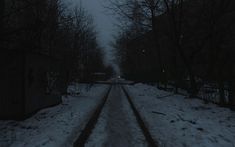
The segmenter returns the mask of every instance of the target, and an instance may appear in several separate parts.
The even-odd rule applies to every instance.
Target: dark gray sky
[[[103,6],[107,3],[104,2],[107,0],[66,0],[69,1],[69,5],[78,5],[81,3],[88,12],[88,13],[92,15],[94,19],[94,23],[96,27],[96,31],[98,32],[98,40],[101,46],[105,48],[106,60],[106,62],[111,62],[112,57],[113,57],[112,53],[112,49],[109,45],[110,41],[112,41],[112,36],[115,35],[116,30],[115,32],[116,27],[114,26],[115,20],[114,16],[108,15]]]

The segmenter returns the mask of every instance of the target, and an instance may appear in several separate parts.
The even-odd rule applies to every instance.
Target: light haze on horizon
[[[73,6],[82,4],[87,12],[93,17],[94,21],[94,25],[96,30],[98,34],[98,41],[102,48],[103,47],[104,48],[105,56],[105,60],[106,64],[114,64],[113,61],[114,56],[113,53],[112,48],[110,45],[111,40],[112,42],[113,36],[117,31],[117,29],[114,24],[115,24],[116,21],[114,16],[108,15],[104,7],[107,3],[105,3],[105,0],[67,0],[69,4],[69,5],[73,5]],[[117,67],[115,66],[114,67],[117,71]]]

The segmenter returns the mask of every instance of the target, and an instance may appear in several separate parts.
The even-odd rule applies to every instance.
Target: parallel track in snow
[[[136,108],[132,100],[131,99],[131,98],[127,91],[124,87],[123,85],[122,88],[126,96],[133,111],[139,126],[140,126],[141,129],[150,147],[158,147],[157,143],[158,144],[152,137],[151,134],[148,129],[142,118],[140,114]]]
[[[109,88],[102,101],[97,107],[89,120],[85,127],[82,131],[78,138],[74,143],[73,146],[76,147],[84,147],[85,144],[95,126],[97,122],[101,112],[107,100],[112,87],[112,84]]]
[[[74,147],[84,147],[86,143],[86,142],[91,134],[97,123],[101,113],[109,97],[110,92],[113,86],[113,84],[111,84],[111,85],[104,97],[102,101],[98,106],[95,111],[92,115],[85,127],[82,131],[78,138],[74,143]],[[124,93],[128,101],[137,121],[138,125],[140,128],[148,144],[148,146],[153,147],[157,147],[158,145],[156,144],[159,144],[155,141],[154,140],[151,135],[142,118],[141,117],[140,113],[139,113],[131,99],[131,98],[124,86],[121,86]]]

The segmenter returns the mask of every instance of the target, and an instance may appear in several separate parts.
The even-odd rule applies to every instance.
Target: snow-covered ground
[[[130,94],[133,99],[134,103],[140,112],[142,117],[147,125],[154,139],[159,142],[160,147],[170,147],[174,146],[179,147],[235,147],[235,112],[228,109],[219,107],[213,104],[205,104],[202,100],[185,98],[185,96],[179,95],[174,95],[173,93],[167,92],[160,90],[155,87],[143,84],[136,84],[132,86],[126,86]]]
[[[185,96],[179,95],[157,89],[156,87],[143,84],[136,84],[134,85],[125,86],[129,92],[135,105],[140,113],[151,133],[154,139],[158,141],[160,147],[170,147],[174,146],[179,147],[235,147],[235,112],[228,109],[219,107],[213,104],[205,104],[202,100],[185,98]],[[96,107],[98,105],[108,88],[108,85],[97,84],[93,85],[81,84],[73,84],[68,89],[69,96],[63,97],[63,101],[60,105],[42,110],[30,118],[24,121],[0,121],[0,147],[67,147],[71,146],[82,130]],[[105,146],[122,145],[122,141],[130,140],[126,143],[132,146],[146,146],[145,140],[137,124],[132,111],[121,89],[117,87],[112,90],[103,110],[96,126],[86,145],[87,146]],[[119,134],[124,134],[124,138],[118,137]]]
[[[96,126],[88,140],[85,146],[88,147],[147,147],[148,145],[142,132],[138,125],[138,124],[132,111],[128,101],[122,90],[120,86],[115,85],[112,89],[107,100],[107,102],[104,107],[99,118]]]
[[[73,142],[78,136],[82,129],[85,125],[94,110],[101,100],[108,87],[105,85],[98,84],[96,85],[78,84],[74,84],[68,87],[68,92],[71,95],[62,97],[63,102],[60,105],[42,110],[30,118],[26,120],[22,121],[0,121],[0,147],[44,147],[42,146],[51,147],[67,147],[72,146]]]

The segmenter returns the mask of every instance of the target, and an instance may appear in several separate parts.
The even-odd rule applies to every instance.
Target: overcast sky
[[[68,0],[69,1],[69,5],[79,5],[81,1],[81,2],[84,7],[88,12],[88,13],[92,15],[94,19],[94,23],[96,27],[96,31],[98,32],[98,40],[101,46],[105,48],[106,58],[109,63],[111,59],[113,55],[112,56],[111,50],[112,50],[109,45],[110,41],[112,40],[112,36],[114,35],[116,31],[115,32],[116,27],[114,26],[115,20],[113,16],[109,15],[105,11],[104,7],[105,3],[106,0]]]

